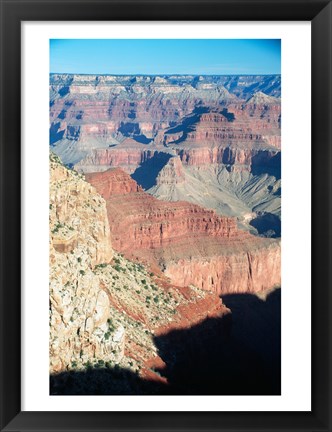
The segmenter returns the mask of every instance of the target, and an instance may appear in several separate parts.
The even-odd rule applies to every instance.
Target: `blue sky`
[[[206,74],[281,74],[281,41],[277,39],[51,39],[50,44],[50,73],[119,74]]]

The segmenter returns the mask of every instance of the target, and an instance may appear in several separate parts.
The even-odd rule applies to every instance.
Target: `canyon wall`
[[[107,320],[111,318],[109,309],[110,305],[106,292],[100,287],[99,279],[93,274],[93,268],[98,264],[112,260],[113,252],[111,245],[109,225],[107,219],[105,202],[101,196],[75,172],[69,170],[63,166],[55,155],[50,155],[50,162],[50,271],[50,371],[59,371],[68,366],[76,365],[78,361],[86,361],[96,356],[101,358],[106,355],[120,358],[123,354],[123,328],[119,326],[113,338],[107,341],[101,337],[108,327]]]
[[[50,142],[53,151],[60,155],[63,161],[82,173],[102,172],[112,167],[122,169],[133,177],[142,188],[160,199],[171,201],[182,200],[214,209],[221,215],[236,217],[241,227],[254,234],[276,237],[280,236],[281,181],[281,93],[280,76],[165,76],[156,77],[142,76],[112,76],[50,75]],[[205,189],[209,183],[210,190]]]
[[[280,285],[280,242],[268,239],[258,238],[238,229],[235,219],[218,216],[215,212],[187,202],[167,202],[158,200],[141,190],[129,175],[118,169],[111,169],[103,173],[87,174],[86,178],[105,198],[114,247],[128,256],[135,256],[142,260],[159,266],[171,280],[175,284],[179,286],[195,285],[203,289],[212,290],[219,294],[237,292],[256,292]]]
[[[91,368],[123,368],[145,379],[164,381],[153,369],[154,365],[163,365],[154,343],[154,335],[164,334],[173,329],[186,329],[209,318],[220,318],[230,313],[216,294],[191,287],[174,287],[161,272],[154,274],[137,260],[131,262],[113,250],[115,246],[112,240],[105,201],[91,184],[87,183],[78,173],[64,167],[56,156],[51,153],[50,158],[50,343],[50,372],[55,376],[64,371],[85,371]],[[139,194],[141,190],[134,181],[125,182],[121,171],[114,175],[116,182],[100,182],[103,193],[108,197],[114,194]],[[57,387],[64,384],[60,378],[52,386],[52,394],[57,394]],[[129,389],[121,388],[124,393]]]
[[[281,266],[280,245],[276,242],[267,243],[267,241],[260,245],[258,241],[256,245],[248,244],[244,241],[243,250],[236,250],[232,253],[224,254],[220,253],[218,256],[214,256],[203,259],[195,257],[181,259],[175,263],[166,264],[165,275],[170,277],[173,283],[180,286],[190,284],[192,284],[203,289],[209,289],[214,291],[220,295],[246,293],[254,293],[281,286]]]
[[[65,163],[77,163],[96,149],[107,149],[111,152],[120,144],[126,147],[130,138],[132,146],[139,145],[161,148],[172,144],[205,142],[216,143],[225,147],[235,144],[251,142],[260,145],[280,148],[280,76],[262,77],[221,77],[199,77],[189,76],[147,77],[60,75],[53,74],[50,78],[50,133],[51,145]],[[109,166],[118,166],[116,158]],[[90,166],[87,161],[81,166]],[[95,159],[94,165],[99,169]],[[236,87],[235,82],[242,87]]]

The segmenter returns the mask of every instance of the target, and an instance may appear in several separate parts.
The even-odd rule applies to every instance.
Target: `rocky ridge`
[[[256,292],[280,285],[280,243],[273,240],[258,238],[238,229],[234,218],[220,217],[214,211],[181,201],[171,203],[158,200],[138,188],[130,176],[119,169],[111,169],[103,173],[87,174],[85,178],[105,197],[114,248],[128,256],[137,257],[141,260],[160,267],[173,283],[179,286],[195,285],[202,289],[211,290],[219,294],[239,292]],[[119,183],[123,189],[116,185],[112,183]]]
[[[52,149],[70,166],[74,165],[76,170],[85,173],[104,171],[111,167],[119,167],[131,175],[143,189],[159,198],[171,201],[184,200],[216,210],[220,215],[236,217],[241,227],[256,235],[278,237],[280,232],[281,116],[281,93],[280,76],[131,76],[56,75],[50,75],[50,140]],[[181,165],[177,159],[173,156],[179,156]],[[176,161],[176,167],[170,166]]]
[[[229,312],[216,295],[193,287],[176,288],[158,269],[155,274],[139,262],[128,260],[114,251],[114,244],[111,240],[105,201],[90,184],[84,181],[81,175],[64,167],[55,155],[50,155],[50,373],[56,374],[66,370],[74,371],[95,368],[105,368],[111,370],[122,367],[146,379],[165,381],[154,369],[157,364],[160,368],[163,363],[154,344],[154,335],[162,335],[173,329],[187,328],[210,317],[221,317]],[[123,189],[130,193],[134,193],[132,187],[135,182],[126,185],[117,175],[117,188],[103,190],[111,194]],[[52,389],[56,395],[56,386]]]

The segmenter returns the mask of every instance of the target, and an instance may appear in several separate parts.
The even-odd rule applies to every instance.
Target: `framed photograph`
[[[2,0],[1,89],[1,430],[181,430],[295,430],[330,431],[331,361],[330,231],[331,227],[331,5],[329,1],[206,2],[182,1],[63,1],[17,2]]]

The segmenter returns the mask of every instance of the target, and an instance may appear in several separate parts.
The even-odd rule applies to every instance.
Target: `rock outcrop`
[[[93,76],[77,75],[61,75],[53,74],[50,78],[50,91],[51,99],[50,116],[51,126],[50,130],[51,144],[66,163],[77,163],[95,149],[106,149],[124,142],[128,138],[139,144],[161,147],[175,141],[186,139],[191,130],[192,123],[200,118],[204,128],[193,133],[198,138],[205,136],[204,127],[213,118],[213,123],[219,123],[221,130],[213,136],[225,140],[253,140],[274,145],[274,141],[264,137],[271,135],[271,129],[278,126],[280,111],[280,77],[219,77],[170,76],[158,77]]]
[[[156,179],[156,185],[167,185],[169,188],[170,186],[185,182],[185,174],[183,166],[181,159],[177,156],[173,156],[175,157],[171,157],[164,167],[160,171]]]
[[[280,286],[280,241],[271,237],[280,237],[281,193],[281,76],[128,76],[51,74],[50,79],[50,146],[66,165],[51,153],[50,162],[50,370],[53,375],[52,395],[63,386],[62,373],[67,370],[71,381],[74,376],[90,379],[86,372],[98,369],[109,371],[107,385],[111,394],[131,394],[132,389],[117,387],[118,369],[134,377],[136,395],[147,391],[143,384],[151,381],[171,385],[183,345],[192,356],[219,341],[215,362],[224,355],[230,327],[222,338],[218,333],[230,312],[220,299],[220,295],[255,293],[259,295]],[[165,353],[164,344],[182,330],[177,353]],[[256,360],[250,349],[243,351],[250,357],[249,370]],[[232,346],[235,362],[240,352],[235,341]],[[210,330],[210,321],[218,321],[216,333]],[[244,366],[240,379],[246,379],[248,369]],[[197,325],[189,341],[186,335]],[[139,389],[137,377],[142,379]],[[98,381],[94,388],[100,390]]]
[[[236,217],[243,228],[254,234],[261,234],[261,230],[247,221],[246,214],[265,214],[268,221],[277,216],[280,225],[280,194],[274,191],[280,190],[281,162],[281,93],[280,76],[161,76],[157,77],[139,76],[111,76],[51,75],[50,82],[51,105],[50,112],[50,140],[52,148],[67,163],[75,166],[76,170],[84,173],[101,172],[113,167],[119,167],[132,176],[140,186],[158,198],[171,201],[183,200],[215,209],[220,215]],[[278,228],[272,224],[263,232],[267,235],[277,236]],[[203,191],[208,183],[212,190]],[[225,169],[230,175],[221,174]],[[260,185],[257,190],[255,183]]]
[[[50,317],[50,365],[51,371],[59,371],[80,361],[85,361],[96,356],[100,358],[107,356],[119,357],[123,356],[123,329],[119,326],[111,339],[107,341],[102,338],[108,327],[107,320],[111,319],[110,315],[109,300],[105,291],[101,289],[99,281],[93,273],[93,268],[100,263],[109,262],[113,256],[113,251],[111,247],[110,232],[106,212],[105,202],[92,186],[86,183],[78,173],[69,170],[62,165],[56,156],[50,155]]]
[[[96,189],[84,180],[80,174],[63,166],[55,155],[51,154],[50,159],[50,363],[50,372],[55,375],[65,371],[82,371],[93,368],[124,368],[144,378],[163,380],[152,368],[162,363],[154,343],[154,335],[163,334],[173,329],[188,328],[210,317],[219,318],[230,312],[216,294],[193,287],[176,287],[156,268],[154,273],[136,260],[131,262],[114,251],[115,244],[111,240],[105,200],[99,194]],[[120,170],[115,170],[112,182],[100,180],[99,185],[106,198],[119,194],[129,196],[141,193],[141,188]],[[56,394],[56,384],[52,391]]]
[[[175,263],[169,263],[165,270],[165,274],[171,278],[174,284],[179,285],[186,285],[190,283],[203,289],[211,289],[221,295],[233,293],[253,293],[263,291],[267,289],[280,286],[281,266],[280,246],[278,243],[266,240],[256,242],[243,240],[242,242],[233,246],[225,245],[225,249],[228,248],[228,253],[224,253],[224,249],[220,254],[214,256],[201,258],[195,257],[185,258],[181,259]]]
[[[238,229],[235,219],[218,216],[215,212],[187,202],[166,202],[158,200],[135,187],[131,178],[123,172],[121,176],[119,169],[111,169],[103,173],[87,174],[86,179],[106,198],[108,215],[114,248],[130,256],[134,256],[160,267],[176,286],[196,285],[200,288],[214,291],[219,294],[223,293],[259,291],[280,285],[280,242],[267,239],[258,238]],[[107,191],[117,191],[112,194]],[[126,176],[127,184],[123,181]]]

